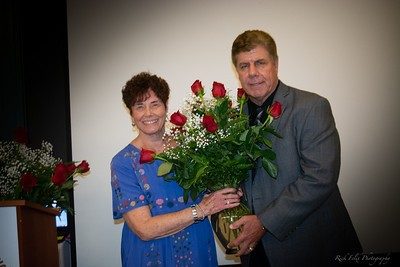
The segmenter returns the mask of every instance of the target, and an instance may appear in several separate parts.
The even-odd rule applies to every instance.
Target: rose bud
[[[23,191],[27,192],[31,192],[33,188],[33,187],[37,186],[37,179],[33,174],[29,173],[24,173],[21,177],[20,182],[21,188],[22,186]]]
[[[273,117],[275,119],[279,118],[282,112],[282,106],[280,102],[275,101],[268,109],[267,111],[269,115]]]
[[[238,88],[237,91],[237,100],[239,101],[245,98],[246,98],[245,90],[242,88]]]
[[[89,171],[90,170],[89,163],[85,160],[83,160],[77,167],[77,168],[79,171],[79,173],[85,173]]]
[[[65,183],[69,174],[68,171],[68,169],[66,165],[62,163],[59,163],[55,166],[53,174],[51,178],[53,184],[60,186]]]
[[[213,133],[218,130],[218,125],[215,121],[213,117],[214,116],[208,115],[204,115],[203,118],[202,123],[204,127],[205,127],[208,132]]]
[[[193,93],[197,96],[204,94],[204,90],[202,85],[201,82],[202,81],[197,80],[191,85],[191,89]]]
[[[173,113],[170,118],[170,122],[174,124],[175,125],[179,126],[183,126],[186,122],[187,121],[187,117],[178,111],[174,113]]]
[[[212,91],[212,95],[216,98],[223,98],[226,94],[226,90],[223,84],[214,81]]]
[[[151,163],[155,158],[155,152],[151,150],[149,150],[142,148],[140,156],[140,161],[139,159],[140,164],[149,163]]]

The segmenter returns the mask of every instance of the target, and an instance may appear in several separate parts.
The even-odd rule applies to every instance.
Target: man
[[[282,115],[274,121],[273,125],[283,138],[272,137],[273,146],[279,171],[276,179],[271,178],[261,166],[257,167],[244,185],[246,200],[254,215],[245,216],[231,225],[232,229],[242,227],[242,232],[231,245],[240,247],[239,253],[243,266],[330,266],[338,264],[337,257],[362,251],[358,238],[342,199],[337,184],[340,166],[340,142],[329,102],[324,98],[316,94],[296,89],[288,86],[278,79],[278,56],[275,42],[270,35],[262,31],[254,30],[244,32],[237,37],[232,46],[232,60],[238,74],[240,82],[248,97],[247,112],[254,121],[258,114],[257,108],[265,111],[274,100],[282,104]]]

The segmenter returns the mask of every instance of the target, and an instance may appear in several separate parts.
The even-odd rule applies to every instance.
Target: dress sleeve
[[[111,182],[112,192],[113,214],[113,219],[121,219],[123,214],[131,210],[148,204],[144,191],[134,167],[134,162],[135,158],[131,155],[117,155],[112,159],[110,169],[111,167]]]

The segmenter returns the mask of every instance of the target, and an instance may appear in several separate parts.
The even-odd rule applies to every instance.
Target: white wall
[[[375,252],[400,251],[399,210],[400,196],[399,121],[400,47],[400,1],[347,0],[325,1],[243,1],[237,0],[203,1],[138,1],[120,0],[108,1],[68,0],[69,51],[73,158],[77,160],[87,159],[91,166],[91,175],[80,180],[75,192],[77,246],[78,266],[118,266],[120,262],[120,245],[121,225],[115,225],[112,218],[109,162],[113,155],[134,138],[135,134],[131,129],[129,116],[121,101],[121,88],[132,75],[145,70],[165,77],[172,89],[170,111],[175,111],[181,104],[194,80],[200,79],[209,89],[213,81],[220,81],[233,92],[239,85],[230,62],[230,48],[235,36],[247,29],[261,29],[271,33],[277,42],[280,61],[279,76],[287,84],[321,94],[330,100],[342,141],[342,166],[339,184],[345,201],[365,250]],[[219,259],[221,264],[229,263],[221,253]]]

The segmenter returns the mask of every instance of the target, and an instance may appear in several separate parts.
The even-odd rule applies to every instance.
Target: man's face
[[[237,62],[235,67],[239,77],[242,86],[251,101],[258,105],[262,105],[262,104],[274,90],[276,88],[278,81],[278,62],[275,62],[266,49],[262,46],[256,46],[255,48],[247,52],[242,52],[236,55]]]

